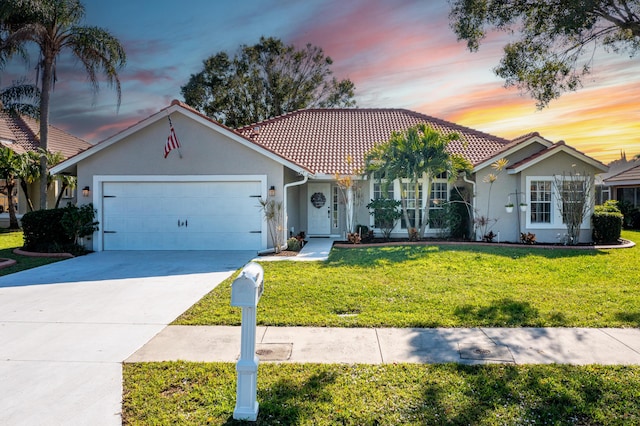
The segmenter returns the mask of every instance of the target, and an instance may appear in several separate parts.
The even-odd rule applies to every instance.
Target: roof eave
[[[582,153],[573,149],[563,143],[554,145],[553,149],[549,149],[545,152],[530,161],[523,161],[522,164],[516,167],[507,169],[507,174],[517,174],[538,163],[545,160],[551,156],[555,155],[556,153],[563,152],[568,154],[586,163],[603,172],[607,172],[608,167],[600,162]]]
[[[175,112],[180,113],[213,130],[218,132],[247,147],[256,151],[302,175],[313,175],[312,171],[300,165],[286,159],[248,139],[242,135],[224,126],[219,123],[190,109],[185,107],[181,103],[174,101],[169,107],[165,108],[145,119],[88,149],[51,168],[51,174],[57,174],[68,172],[81,161],[122,140],[142,129],[154,123]]]
[[[553,143],[545,139],[537,134],[533,134],[530,138],[521,141],[517,143],[511,147],[505,150],[501,150],[497,152],[480,163],[474,166],[471,173],[475,173],[482,169],[486,168],[496,161],[504,157],[508,157],[521,149],[526,147],[534,143],[539,143],[543,145],[547,148],[553,146]]]

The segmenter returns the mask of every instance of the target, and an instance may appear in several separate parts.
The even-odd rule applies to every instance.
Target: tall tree
[[[17,172],[17,176],[19,179],[20,186],[25,196],[28,210],[33,212],[34,208],[29,189],[29,185],[32,184],[40,178],[40,155],[36,152],[32,151],[28,151],[20,155],[20,163]]]
[[[3,179],[5,183],[5,188],[8,200],[9,226],[10,229],[17,229],[19,228],[14,201],[14,191],[16,183],[16,176],[20,161],[20,160],[13,150],[4,146],[0,146],[0,179]]]
[[[529,93],[537,102],[539,108],[545,108],[550,101],[559,98],[563,92],[577,90],[581,85],[582,78],[590,73],[593,60],[593,51],[599,44],[615,52],[626,51],[632,55],[640,49],[640,3],[635,0],[452,0],[451,24],[459,40],[466,40],[469,50],[476,51],[489,30],[500,30],[513,34],[517,39],[504,47],[504,55],[494,72],[506,81],[506,87],[515,86]]]
[[[355,85],[348,79],[338,81],[331,72],[332,59],[324,54],[321,48],[308,44],[302,49],[297,49],[292,45],[286,45],[279,39],[261,37],[260,42],[252,46],[242,45],[236,55],[231,57],[225,52],[218,53],[205,60],[203,70],[196,74],[192,74],[187,84],[181,87],[181,91],[186,103],[212,118],[230,127],[236,128],[296,110],[311,107],[346,107],[355,106],[354,95]]]
[[[48,147],[48,139],[50,95],[56,79],[56,60],[62,52],[68,51],[82,63],[95,94],[99,87],[99,75],[104,76],[108,84],[116,89],[118,106],[121,101],[121,89],[118,71],[126,64],[126,54],[119,41],[106,30],[96,27],[79,25],[85,16],[85,9],[79,0],[11,0],[0,2],[0,66],[6,63],[9,58],[17,54],[25,54],[27,45],[34,43],[39,49],[40,58],[37,64],[40,77],[41,93],[39,109],[40,113],[40,145],[42,152],[46,152]],[[45,209],[47,205],[47,179],[40,179],[40,208]],[[41,177],[47,175],[47,156],[42,154],[40,158]]]
[[[394,132],[388,141],[374,147],[365,157],[365,174],[383,180],[387,185],[396,180],[407,180],[415,195],[414,217],[412,222],[408,212],[408,205],[407,192],[401,183],[401,205],[408,233],[411,239],[411,222],[417,227],[420,222],[419,237],[423,238],[429,219],[430,196],[433,177],[445,172],[452,179],[456,179],[460,171],[467,171],[471,169],[470,163],[461,155],[448,153],[449,144],[454,141],[462,139],[458,133],[443,134],[423,123],[410,128],[403,132]],[[420,212],[421,205],[425,206],[421,217]],[[423,193],[424,199],[420,199],[419,193]]]

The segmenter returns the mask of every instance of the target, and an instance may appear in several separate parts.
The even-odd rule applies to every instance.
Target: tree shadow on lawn
[[[474,253],[479,255],[499,256],[512,259],[524,258],[530,256],[539,256],[548,259],[562,259],[578,257],[595,257],[610,254],[606,251],[593,249],[586,249],[556,248],[519,245],[477,245],[472,243],[464,244],[439,245],[435,243],[427,243],[425,244],[413,244],[385,246],[381,244],[373,246],[360,246],[356,245],[346,248],[334,247],[331,251],[328,258],[324,265],[328,267],[348,265],[369,266],[377,266],[392,263],[400,263],[409,260],[419,259],[425,256],[446,252],[459,252]]]
[[[539,320],[539,311],[528,302],[519,301],[508,298],[497,300],[486,306],[478,306],[469,304],[458,307],[454,310],[454,314],[461,319],[463,323],[485,326],[510,327],[517,326],[531,326],[536,324]],[[558,322],[563,318],[556,318]]]
[[[601,403],[604,386],[603,380],[595,375],[581,374],[578,367],[557,365],[542,369],[532,366],[492,365],[474,365],[449,364],[440,366],[445,372],[441,376],[451,376],[459,378],[458,385],[445,387],[440,383],[425,383],[423,393],[425,403],[431,406],[433,412],[440,413],[437,423],[455,425],[482,424],[486,421],[495,421],[502,413],[513,420],[526,424],[601,424],[594,414],[593,407]],[[573,374],[573,370],[578,370],[578,374]]]
[[[640,327],[640,312],[619,312],[614,315],[620,321],[629,324],[629,326],[634,327]]]
[[[314,404],[326,404],[331,403],[333,396],[325,386],[335,383],[338,374],[333,371],[323,371],[312,375],[305,382],[299,383],[287,378],[283,378],[271,386],[268,391],[258,391],[257,398],[260,405],[259,410],[258,423],[285,425],[298,425],[302,419],[313,417],[312,413]],[[231,416],[223,425],[244,425],[248,422],[234,420]]]

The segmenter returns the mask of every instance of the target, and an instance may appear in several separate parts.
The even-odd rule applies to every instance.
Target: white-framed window
[[[388,199],[394,199],[394,186],[392,182],[386,185],[387,187],[385,192],[384,184],[380,182],[373,182],[372,200],[385,198]]]
[[[442,228],[443,222],[443,206],[448,202],[449,196],[449,185],[445,173],[442,173],[433,180],[431,184],[431,191],[429,203],[429,229],[438,229]]]
[[[418,182],[418,190],[416,195],[416,185],[413,183],[404,181],[400,184],[401,188],[400,190],[404,192],[405,196],[407,211],[411,228],[418,228],[421,226],[423,203],[423,184]],[[404,216],[401,218],[401,229],[407,229],[407,225]],[[418,211],[418,223],[414,224],[415,220],[416,208]]]
[[[530,215],[529,219],[531,224],[552,224],[552,218],[553,201],[552,196],[552,182],[551,177],[547,179],[543,179],[531,180],[528,186],[528,197],[530,201]]]
[[[562,180],[562,176],[527,176],[526,181],[527,198],[529,201],[529,213],[526,220],[528,227],[534,228],[563,228],[565,224],[563,211],[567,211],[566,204],[569,203],[585,202],[589,203],[589,193],[586,197],[576,196],[575,201],[568,199],[561,202],[561,196],[558,192],[560,189],[556,187],[557,182],[561,182],[562,190],[567,190],[576,192],[584,191],[585,183],[581,181]],[[582,225],[583,228],[588,227],[588,219],[589,215],[587,214]]]

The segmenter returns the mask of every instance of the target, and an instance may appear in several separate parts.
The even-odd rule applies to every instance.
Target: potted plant
[[[514,207],[513,203],[509,203],[505,205],[506,212],[508,213],[512,213],[514,208]]]
[[[520,209],[520,211],[525,212],[526,212],[527,208],[527,203],[523,202],[522,201],[519,205]]]

